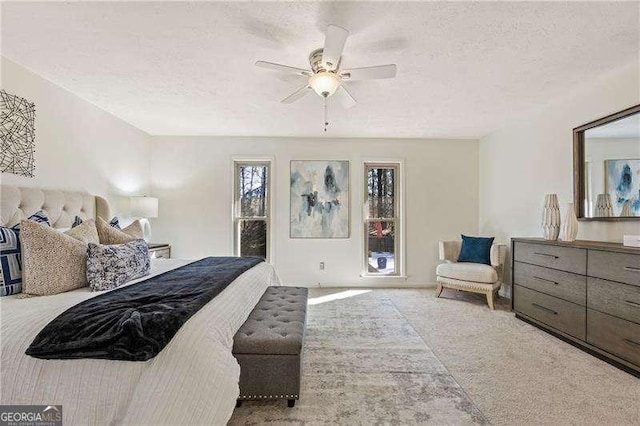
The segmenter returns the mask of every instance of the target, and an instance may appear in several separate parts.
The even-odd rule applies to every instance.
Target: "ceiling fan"
[[[256,61],[255,66],[276,71],[308,77],[307,83],[280,101],[286,104],[294,103],[312,90],[325,99],[325,131],[328,124],[326,117],[326,99],[335,94],[344,108],[350,108],[356,104],[356,100],[345,86],[345,82],[351,81],[392,78],[396,75],[397,68],[395,64],[375,66],[360,68],[340,69],[342,54],[349,32],[343,28],[333,25],[329,25],[326,30],[324,47],[312,51],[309,57],[310,69],[305,69],[263,61]]]

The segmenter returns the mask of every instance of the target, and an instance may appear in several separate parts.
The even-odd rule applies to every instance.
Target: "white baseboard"
[[[365,283],[361,282],[355,283],[297,283],[299,284],[291,283],[283,283],[284,286],[314,288],[325,288],[329,289],[334,288],[358,288],[381,289],[391,289],[395,288],[400,289],[404,288],[421,289],[435,289],[437,285],[435,284],[398,283],[373,283],[369,282]]]

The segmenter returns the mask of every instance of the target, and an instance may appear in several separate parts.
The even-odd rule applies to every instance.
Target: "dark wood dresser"
[[[527,321],[635,375],[640,377],[640,249],[625,247],[620,244],[590,241],[561,242],[541,239],[515,238],[512,242],[512,306],[517,318]]]

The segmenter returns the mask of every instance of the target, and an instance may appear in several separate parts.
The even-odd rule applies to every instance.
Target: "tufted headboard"
[[[85,219],[100,217],[108,221],[111,216],[110,207],[106,199],[100,197],[78,192],[70,192],[0,185],[0,226],[12,226],[40,210],[44,211],[48,214],[51,224],[55,228],[70,228],[76,216]]]

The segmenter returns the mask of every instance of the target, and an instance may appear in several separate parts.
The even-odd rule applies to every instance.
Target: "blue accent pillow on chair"
[[[20,231],[20,223],[11,228],[0,226],[0,297],[20,293],[22,289],[22,265],[21,254]],[[50,226],[50,222],[46,212],[39,211],[27,219]]]
[[[491,265],[490,254],[494,239],[494,237],[474,237],[462,235],[462,244],[459,256],[457,261],[463,263],[477,263]]]

